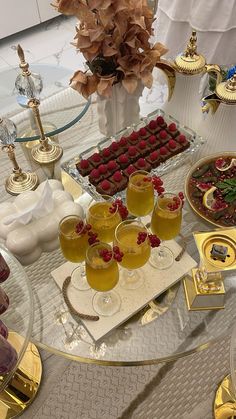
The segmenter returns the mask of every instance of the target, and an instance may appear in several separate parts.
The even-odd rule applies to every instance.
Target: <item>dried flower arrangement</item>
[[[91,72],[78,70],[76,71],[71,79],[71,86],[86,98],[96,91],[103,96],[109,97],[111,94],[112,85],[120,81],[127,92],[132,94],[136,90],[139,79],[146,87],[150,88],[153,82],[152,71],[156,63],[167,50],[162,44],[158,43],[151,45],[149,41],[152,34],[152,23],[154,22],[152,11],[148,8],[146,0],[53,0],[57,2],[54,5],[58,11],[66,15],[73,15],[77,17],[79,21],[76,32],[74,45],[84,56]]]

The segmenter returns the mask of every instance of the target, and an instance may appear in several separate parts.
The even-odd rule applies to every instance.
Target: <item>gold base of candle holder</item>
[[[19,174],[13,173],[6,179],[5,183],[5,187],[7,192],[12,195],[18,195],[23,192],[30,190],[34,190],[38,186],[39,182],[37,175],[33,172],[23,172],[23,171]]]
[[[51,164],[49,163],[57,162],[62,157],[63,153],[63,149],[57,144],[50,142],[47,138],[47,142],[44,146],[43,140],[42,142],[41,140],[39,144],[32,148],[31,153],[33,160],[38,163],[42,165],[45,164]]]
[[[215,309],[216,310],[225,308],[224,302],[225,290],[223,280],[219,281],[218,279],[216,289],[210,289],[207,291],[202,290],[204,289],[199,289],[199,283],[196,274],[198,271],[197,267],[192,270],[192,277],[188,276],[183,279],[183,282],[186,300],[187,306],[189,311],[206,310],[211,310]]]
[[[232,384],[231,375],[227,375],[220,384],[216,392],[214,404],[214,418],[217,419],[235,418],[236,414],[236,398],[234,394],[234,390]]]
[[[39,389],[42,375],[42,364],[39,352],[35,345],[33,343],[29,342],[25,353],[14,375],[5,389],[0,393],[0,419],[12,419],[20,416],[33,401]],[[21,350],[24,340],[21,336],[14,332],[9,332],[9,340],[17,351],[17,352]]]

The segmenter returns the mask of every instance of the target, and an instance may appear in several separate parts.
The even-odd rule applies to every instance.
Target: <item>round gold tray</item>
[[[199,167],[212,160],[218,158],[231,156],[236,158],[236,153],[234,152],[221,152],[213,154],[212,154],[199,160],[195,163],[193,165],[188,173],[186,177],[185,184],[185,195],[187,200],[189,204],[193,210],[198,216],[214,226],[220,227],[227,228],[227,226],[224,226],[216,221],[214,221],[209,218],[201,213],[196,207],[192,201],[189,192],[189,182],[193,172]],[[229,228],[231,227],[232,228],[234,226],[229,226]]]

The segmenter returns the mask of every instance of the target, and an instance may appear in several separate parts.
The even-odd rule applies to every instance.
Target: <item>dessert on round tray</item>
[[[230,152],[222,153],[206,157],[197,162],[191,169],[187,177],[185,186],[186,196],[193,210],[200,216],[212,224],[222,227],[229,227],[236,226],[236,153]]]

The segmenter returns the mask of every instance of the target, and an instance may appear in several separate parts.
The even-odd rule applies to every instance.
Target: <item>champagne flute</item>
[[[158,196],[152,215],[151,224],[151,228],[152,232],[158,236],[162,241],[161,246],[153,251],[149,261],[152,266],[158,269],[167,269],[173,264],[174,260],[174,256],[172,251],[168,247],[163,245],[163,240],[170,240],[175,238],[180,232],[182,217],[182,203],[180,197],[172,193],[165,193],[159,196]]]
[[[99,242],[92,245],[87,249],[86,258],[86,274],[89,285],[98,292],[93,296],[93,308],[100,316],[111,316],[120,310],[121,301],[120,297],[116,292],[112,290],[118,282],[119,278],[119,272],[118,265],[114,257],[114,253],[112,247],[106,243]]]
[[[120,223],[117,227],[115,233],[114,245],[119,247],[120,250],[123,254],[123,258],[119,263],[124,269],[121,276],[121,286],[125,288],[130,290],[139,288],[143,285],[144,279],[143,273],[138,272],[138,268],[139,268],[145,265],[149,259],[151,252],[151,248],[150,243],[148,237],[148,233],[147,229],[144,224],[137,220],[127,220]],[[145,237],[143,240],[139,240],[140,235]]]
[[[139,170],[132,173],[129,177],[129,181],[126,194],[126,200],[128,211],[133,215],[139,217],[145,216],[149,214],[153,210],[154,204],[154,189],[151,176],[147,171]]]
[[[62,219],[59,225],[59,239],[62,252],[65,258],[69,261],[79,264],[73,271],[71,275],[71,282],[73,286],[77,289],[82,290],[87,290],[90,288],[88,283],[86,279],[85,266],[84,262],[88,245],[88,236],[85,224],[82,219],[82,218],[76,215],[69,215]]]
[[[113,241],[115,230],[118,224],[122,221],[119,212],[118,204],[117,206],[112,206],[113,202],[110,198],[109,200],[106,200],[93,203],[89,208],[87,214],[87,222],[92,226],[92,230],[98,235],[98,239],[102,242],[109,243]]]

